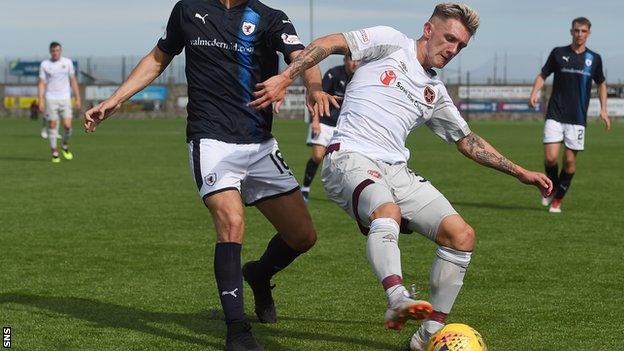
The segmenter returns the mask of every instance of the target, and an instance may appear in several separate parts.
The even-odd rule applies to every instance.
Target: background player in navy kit
[[[215,276],[227,326],[226,350],[263,350],[251,333],[251,327],[244,312],[242,276],[253,289],[256,306],[255,310],[261,322],[276,322],[276,315],[270,284],[272,276],[314,245],[316,235],[297,183],[284,160],[271,133],[272,112],[270,107],[260,110],[249,107],[255,85],[279,72],[277,51],[282,52],[288,63],[304,49],[292,24],[284,13],[270,8],[258,1],[181,0],[173,8],[165,33],[153,50],[142,59],[126,81],[110,98],[85,113],[85,129],[92,133],[102,121],[118,110],[123,102],[152,82],[168,65],[175,56],[185,49],[189,99],[188,108],[187,139],[192,169],[199,192],[213,219],[217,233],[214,261]],[[259,260],[247,263],[242,269],[240,260],[244,226],[243,203],[257,207],[278,231]],[[329,103],[337,104],[334,98],[322,92],[320,70],[315,67],[306,71],[304,79],[308,88],[308,106],[314,104],[317,117],[319,108],[329,116]]]
[[[307,162],[302,189],[302,193],[306,202],[309,198],[310,187],[316,173],[318,166],[322,160],[330,141],[337,123],[338,118],[340,114],[340,109],[331,105],[330,112],[330,116],[325,116],[320,118],[320,123],[317,127],[315,123],[311,123],[308,133],[307,144],[312,146],[312,156]],[[336,66],[328,70],[325,74],[322,81],[323,89],[328,94],[339,97],[343,97],[347,86],[354,72],[357,67],[358,61],[352,60],[350,55],[344,55],[344,65]]]
[[[551,197],[542,199],[542,204],[546,206],[550,205],[549,211],[555,213],[561,212],[561,202],[569,187],[576,170],[576,164],[577,152],[584,150],[585,129],[591,89],[592,79],[598,86],[598,94],[601,107],[600,112],[600,118],[605,124],[606,129],[610,130],[610,121],[607,110],[607,88],[600,55],[587,48],[586,43],[590,34],[591,22],[586,18],[580,17],[573,20],[570,32],[572,36],[572,45],[554,48],[550,54],[540,74],[536,77],[529,102],[530,107],[536,106],[538,99],[538,93],[544,84],[545,79],[554,72],[553,90],[549,101],[544,132],[545,167],[546,173],[556,187],[556,191]],[[558,174],[558,161],[561,142],[565,143],[565,149],[563,157],[563,166],[560,174]]]

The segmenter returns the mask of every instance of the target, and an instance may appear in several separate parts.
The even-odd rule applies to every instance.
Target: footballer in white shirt
[[[81,100],[79,88],[75,73],[75,69],[72,60],[62,57],[62,46],[57,42],[52,42],[49,47],[50,53],[50,58],[41,62],[39,71],[38,94],[39,110],[43,112],[47,123],[47,133],[42,132],[42,136],[46,135],[50,143],[53,163],[59,163],[60,159],[57,147],[58,125],[59,119],[63,121],[62,147],[61,151],[65,159],[69,160],[73,159],[73,154],[69,149],[69,141],[72,131],[72,122],[73,116],[71,102],[71,91],[73,91],[76,102],[76,108],[81,109]]]
[[[328,196],[356,220],[362,232],[367,238],[367,256],[388,297],[388,308],[384,317],[387,329],[402,329],[408,319],[425,319],[410,340],[410,350],[423,350],[430,336],[443,326],[463,283],[475,243],[475,232],[454,209],[446,198],[428,181],[406,167],[410,154],[404,143],[412,129],[425,125],[446,142],[455,143],[461,153],[479,163],[515,177],[522,183],[536,185],[543,195],[552,192],[552,183],[544,174],[529,171],[511,162],[471,130],[459,113],[433,68],[442,68],[468,44],[479,26],[479,15],[465,4],[438,4],[429,20],[424,24],[422,37],[415,40],[392,28],[382,26],[329,35],[315,40],[290,65],[283,73],[259,84],[252,107],[263,108],[283,99],[285,88],[307,68],[312,67],[332,53],[348,54],[361,62],[346,90],[337,127],[323,162],[322,181]],[[430,275],[430,302],[413,299],[403,284],[399,245],[399,232],[418,232],[438,244]],[[317,111],[326,106],[316,106]]]

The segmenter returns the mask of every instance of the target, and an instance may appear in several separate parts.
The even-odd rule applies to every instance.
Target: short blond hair
[[[478,13],[467,5],[462,3],[441,3],[436,6],[432,15],[431,18],[436,17],[443,19],[447,19],[452,18],[461,21],[468,30],[472,36],[475,34],[480,24],[480,17]]]

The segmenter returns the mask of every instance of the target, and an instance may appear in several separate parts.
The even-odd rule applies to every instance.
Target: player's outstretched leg
[[[401,330],[408,319],[425,319],[432,311],[431,303],[421,300],[414,300],[403,284],[402,275],[400,250],[398,244],[400,228],[398,222],[394,217],[400,218],[400,208],[394,203],[385,203],[375,210],[367,238],[367,256],[374,271],[381,283],[386,293],[388,301],[388,307],[384,317],[384,321],[386,329]]]
[[[251,327],[244,312],[243,278],[241,268],[241,253],[244,229],[243,210],[240,195],[237,191],[230,190],[215,194],[208,197],[204,200],[212,215],[218,237],[217,243],[215,247],[214,264],[214,272],[221,304],[224,312],[227,331],[225,351],[263,351],[262,347],[258,344],[251,332]]]
[[[298,191],[272,199],[260,202],[256,206],[279,232],[270,240],[264,253],[258,260],[247,262],[242,269],[245,280],[250,286],[254,295],[256,315],[261,323],[275,323],[277,319],[276,309],[272,293],[271,278],[276,274],[291,264],[294,260],[313,246],[316,240],[316,236],[310,216],[300,193]]]
[[[430,275],[430,300],[433,306],[433,312],[430,317],[426,319],[410,340],[410,347],[412,351],[422,351],[431,336],[443,327],[448,314],[449,314],[463,284],[464,277],[471,258],[472,250],[474,246],[475,231],[458,215],[452,215],[445,218],[440,225],[436,241],[440,244],[436,252]]]

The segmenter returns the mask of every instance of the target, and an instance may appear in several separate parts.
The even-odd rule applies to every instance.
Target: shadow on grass
[[[69,297],[40,296],[26,294],[6,293],[0,295],[0,304],[18,304],[68,316],[95,324],[100,327],[117,328],[122,328],[190,344],[213,348],[219,350],[223,349],[223,343],[217,343],[206,340],[200,336],[207,335],[221,339],[225,339],[225,326],[221,311],[207,311],[195,313],[175,313],[146,311],[141,309],[83,298]],[[309,322],[313,323],[312,331],[298,330],[280,330],[279,325],[271,326],[254,323],[254,334],[267,351],[283,351],[292,350],[292,347],[281,345],[272,338],[278,338],[297,339],[344,344],[349,349],[357,349],[357,345],[378,350],[397,350],[397,346],[369,339],[367,340],[338,335],[321,333],[318,329],[318,323],[334,323],[345,325],[356,323],[363,325],[363,321],[353,321],[314,319],[300,319],[293,317],[282,317],[281,321]],[[154,327],[154,324],[175,323],[197,334],[196,336],[173,332],[164,328]]]
[[[461,206],[479,208],[499,210],[522,210],[543,212],[545,208],[538,205],[533,206],[506,205],[503,204],[471,202],[461,201],[452,202],[452,206]]]

